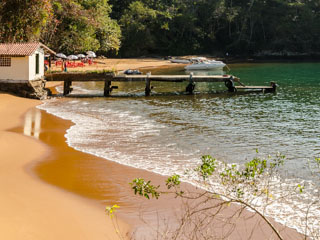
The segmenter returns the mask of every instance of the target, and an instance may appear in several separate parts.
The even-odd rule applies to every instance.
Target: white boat
[[[196,69],[192,70],[185,70],[186,74],[190,74],[192,73],[194,75],[204,76],[221,75],[221,76],[226,74],[226,72],[222,69],[224,68],[215,68],[213,69],[204,69],[194,70]]]
[[[227,65],[221,61],[212,60],[209,60],[205,61],[199,61],[185,67],[186,70],[204,70],[209,69],[222,68]]]
[[[209,60],[205,57],[197,57],[189,59],[192,61],[190,62],[198,62],[209,61],[211,60]]]
[[[174,58],[169,60],[173,63],[179,63],[186,64],[190,63],[190,60],[186,59],[176,59]]]

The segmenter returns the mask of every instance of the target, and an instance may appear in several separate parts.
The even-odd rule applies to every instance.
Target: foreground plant
[[[272,221],[267,217],[270,209],[279,208],[279,212],[283,211],[279,206],[280,203],[285,202],[293,206],[295,212],[301,210],[304,215],[301,219],[297,219],[305,229],[304,235],[316,239],[319,237],[319,232],[310,223],[308,214],[314,209],[311,208],[320,202],[316,199],[310,203],[310,207],[307,211],[296,204],[298,198],[304,198],[305,190],[305,186],[303,182],[286,184],[282,182],[279,175],[279,170],[284,162],[285,156],[279,154],[274,157],[261,158],[257,157],[241,166],[234,164],[228,164],[217,160],[208,155],[201,157],[202,163],[194,169],[188,170],[184,178],[188,177],[188,179],[197,175],[197,180],[193,180],[196,184],[202,186],[203,190],[196,193],[191,193],[181,189],[181,176],[176,174],[169,177],[166,181],[165,187],[155,186],[149,181],[139,178],[132,181],[131,186],[135,193],[140,195],[148,199],[153,198],[157,199],[163,194],[172,194],[186,201],[185,208],[178,227],[172,230],[170,238],[175,239],[205,239],[213,237],[214,231],[212,228],[213,222],[217,223],[218,216],[225,215],[226,208],[230,208],[232,202],[237,204],[231,208],[233,212],[229,218],[224,220],[230,229],[223,237],[226,238],[232,233],[233,228],[232,223],[235,218],[240,217],[245,209],[250,211],[259,216],[260,219],[269,226],[273,233],[280,239],[284,239],[279,228],[275,227]],[[316,223],[320,221],[313,216],[312,221]],[[315,164],[320,165],[320,160],[316,159]],[[250,232],[248,238],[254,233]],[[191,233],[186,237],[186,232]],[[164,236],[167,240],[168,235]]]
[[[112,206],[106,206],[105,210],[106,214],[110,217],[113,227],[114,228],[119,239],[126,239],[122,233],[121,234],[120,228],[118,223],[117,218],[115,214],[117,210],[117,209],[121,208],[116,204]]]

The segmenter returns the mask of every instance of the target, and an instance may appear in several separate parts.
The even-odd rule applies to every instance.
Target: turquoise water
[[[249,84],[267,84],[271,81],[275,81],[279,86],[278,90],[276,94],[255,96],[252,99],[250,95],[246,98],[246,103],[250,110],[246,113],[242,114],[241,118],[247,116],[253,123],[253,128],[259,128],[255,125],[265,128],[266,132],[261,129],[260,134],[269,139],[270,151],[275,149],[280,152],[286,155],[288,160],[287,169],[291,172],[297,175],[297,169],[306,168],[306,160],[315,158],[320,156],[320,108],[319,99],[320,81],[319,77],[320,71],[320,63],[294,63],[280,64],[276,63],[274,64],[240,65],[233,68],[232,73],[245,81]],[[267,153],[268,147],[263,146],[263,142],[259,140],[260,149]],[[298,174],[299,175],[306,177],[302,170]]]
[[[96,83],[74,85],[73,97],[62,101],[55,100],[47,102],[41,107],[49,112],[76,123],[67,133],[68,144],[76,149],[127,165],[148,170],[165,175],[176,173],[181,174],[188,168],[192,168],[199,164],[201,155],[209,154],[221,161],[232,163],[244,163],[256,156],[256,149],[264,156],[282,153],[287,157],[282,174],[284,180],[296,182],[300,180],[315,180],[309,173],[309,160],[320,156],[320,105],[319,101],[320,83],[320,63],[272,63],[268,64],[238,64],[230,65],[230,73],[240,78],[245,85],[269,85],[270,81],[276,81],[279,87],[276,93],[228,93],[223,83],[197,83],[194,95],[185,95],[184,90],[188,83],[152,83],[154,88],[150,97],[144,97],[144,83],[114,83],[120,87],[108,98],[79,98],[79,95],[103,96],[103,85]],[[270,212],[271,216],[298,228],[294,222],[297,217],[290,213]],[[152,74],[184,74],[183,67],[174,69],[152,69]],[[320,208],[317,204],[315,212],[319,218]],[[304,207],[304,199],[299,199],[299,204]]]
[[[319,101],[320,79],[320,63],[272,63],[268,64],[239,64],[231,65],[231,71],[226,72],[240,78],[245,85],[269,85],[272,80],[278,84],[277,93],[273,94],[252,93],[246,94],[232,94],[224,93],[225,87],[221,84],[213,83],[209,84],[203,83],[195,89],[201,93],[192,98],[178,96],[182,104],[177,109],[181,108],[185,109],[185,114],[188,118],[197,120],[197,116],[203,115],[202,119],[206,119],[204,135],[213,136],[218,139],[214,143],[217,147],[210,147],[210,153],[230,162],[234,161],[241,162],[252,158],[256,148],[265,155],[280,152],[287,157],[286,167],[289,174],[296,174],[305,177],[310,175],[302,170],[308,166],[308,160],[320,156],[320,106]],[[213,140],[205,139],[212,144]],[[182,73],[176,70],[172,73]],[[295,169],[300,169],[299,174]],[[199,129],[203,130],[199,124]],[[192,103],[188,106],[187,102]],[[208,91],[208,94],[203,94]]]

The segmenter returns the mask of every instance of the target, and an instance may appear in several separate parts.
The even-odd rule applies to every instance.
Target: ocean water
[[[177,173],[183,175],[185,170],[193,168],[200,163],[200,156],[209,154],[223,162],[242,164],[254,158],[258,148],[260,156],[275,155],[279,152],[285,155],[286,159],[281,176],[274,181],[287,185],[303,182],[305,186],[305,192],[295,199],[295,207],[284,201],[275,203],[272,207],[268,208],[266,214],[289,226],[297,229],[301,232],[306,231],[303,225],[304,213],[309,208],[309,215],[313,223],[313,234],[319,234],[320,217],[319,188],[319,175],[310,175],[310,160],[320,156],[320,63],[272,63],[268,64],[238,64],[230,65],[230,73],[240,78],[245,85],[269,85],[270,81],[275,81],[279,86],[276,93],[251,93],[233,94],[227,92],[223,83],[198,83],[194,95],[185,95],[184,90],[188,83],[151,83],[154,87],[150,97],[144,97],[144,83],[112,83],[120,88],[112,93],[112,97],[102,98],[104,86],[100,83],[74,83],[74,90],[70,98],[54,99],[45,102],[40,108],[60,117],[72,121],[76,124],[67,131],[66,136],[68,144],[75,149],[127,165],[166,175]],[[174,69],[153,69],[151,74],[183,74],[183,67]],[[196,74],[215,74],[218,72],[201,72]],[[183,180],[195,183],[192,179],[186,178]],[[282,195],[280,187],[276,194]],[[296,205],[302,209],[297,211]]]

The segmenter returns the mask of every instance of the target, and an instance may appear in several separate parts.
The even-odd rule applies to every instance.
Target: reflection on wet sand
[[[25,135],[35,137],[36,139],[40,139],[39,138],[41,127],[41,113],[39,109],[32,109],[26,113],[24,121],[24,130],[23,130]]]

